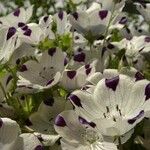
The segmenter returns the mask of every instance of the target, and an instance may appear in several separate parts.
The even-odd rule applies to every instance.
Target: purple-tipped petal
[[[65,127],[66,125],[66,123],[63,117],[59,115],[58,115],[55,120],[55,125],[59,126],[60,127]]]
[[[120,21],[119,22],[119,23],[124,25],[125,24],[127,23],[127,18],[126,17],[122,17]]]
[[[142,112],[141,110],[137,116],[133,118],[128,120],[129,125],[130,124],[134,124],[136,121],[137,120],[143,117],[144,115],[144,110],[142,110]]]
[[[76,75],[76,71],[67,71],[67,76],[71,79],[73,79]]]
[[[80,62],[84,62],[85,60],[85,53],[82,53],[81,51],[81,53],[74,55],[74,61]]]
[[[82,107],[82,105],[80,100],[76,95],[72,94],[70,94],[69,98],[76,106],[81,107]]]
[[[52,47],[54,48],[50,48],[48,51],[48,53],[51,57],[52,56],[56,53],[56,48]]]
[[[150,41],[150,37],[145,37],[145,42],[149,43]]]
[[[21,28],[23,31],[27,31],[28,30],[28,26],[26,25]]]
[[[6,82],[6,87],[13,78],[12,75],[9,75]]]
[[[24,33],[24,35],[29,36],[31,36],[32,30],[31,29],[27,29]]]
[[[48,97],[50,98],[46,99],[43,101],[45,105],[52,106],[53,106],[54,102],[54,98],[52,97]]]
[[[64,11],[60,11],[58,14],[58,17],[61,19],[59,20],[63,20],[64,13],[62,12]]]
[[[89,75],[91,72],[92,68],[88,68],[87,70],[86,68],[86,75]]]
[[[46,84],[46,86],[50,85],[54,80],[55,79],[53,79],[49,80]]]
[[[40,145],[36,146],[34,150],[44,150],[44,147]]]
[[[150,99],[150,83],[146,86],[145,91],[146,98],[144,99],[146,100]]]
[[[19,26],[20,28],[25,26],[25,23],[21,22],[19,22],[18,24],[18,28]]]
[[[0,119],[0,129],[3,125],[3,122],[1,118]]]
[[[99,11],[99,16],[101,19],[102,20],[106,18],[108,14],[108,11],[106,10],[101,10],[103,11]]]
[[[16,28],[14,27],[10,27],[8,30],[7,36],[7,40],[9,40],[14,34],[15,36],[16,30]]]
[[[21,72],[27,71],[28,70],[26,65],[22,65],[19,70]]]
[[[115,77],[110,79],[106,79],[105,82],[105,83],[107,87],[113,89],[111,90],[115,91],[119,82],[119,76],[117,76]]]
[[[79,16],[77,12],[75,12],[71,15],[73,16],[75,20],[77,20]]]
[[[13,14],[14,16],[19,17],[20,13],[20,9],[19,8],[15,10]]]
[[[144,75],[142,73],[138,72],[135,74],[136,81],[143,80],[144,79]]]
[[[93,122],[89,122],[85,119],[79,116],[78,118],[80,123],[84,125],[89,125],[94,128],[96,127],[96,124]]]
[[[43,19],[45,23],[46,23],[49,17],[47,16],[46,15]]]

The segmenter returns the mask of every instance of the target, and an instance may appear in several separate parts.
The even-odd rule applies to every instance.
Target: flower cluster
[[[150,3],[142,1],[132,4],[136,9],[139,14],[130,14],[124,11],[126,4],[126,0],[60,0],[55,0],[47,9],[46,5],[47,14],[38,18],[38,22],[34,22],[34,17],[31,17],[40,11],[40,7],[36,13],[33,5],[30,5],[26,10],[24,7],[18,8],[9,14],[0,17],[0,119],[0,150],[7,150],[100,150],[149,149],[150,143],[150,131],[148,127],[150,124],[150,29]]]

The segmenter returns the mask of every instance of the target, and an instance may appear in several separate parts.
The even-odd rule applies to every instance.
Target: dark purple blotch
[[[115,76],[117,77],[114,77],[110,79],[106,79],[105,82],[105,83],[107,87],[113,89],[111,90],[115,91],[119,82],[119,76]]]
[[[44,147],[40,145],[36,146],[34,150],[44,150]]]
[[[81,53],[74,55],[74,61],[80,62],[84,62],[85,60],[85,53],[81,52]]]
[[[46,99],[43,101],[44,104],[49,106],[53,106],[54,102],[54,98],[52,97],[50,97]]]
[[[54,46],[52,49],[51,47],[48,51],[48,53],[51,57],[52,56],[56,53],[56,48]]]
[[[49,17],[47,16],[46,15],[43,19],[45,23],[46,23]]]
[[[53,79],[49,80],[46,84],[46,86],[50,85],[54,80],[55,79]]]
[[[63,20],[64,13],[62,12],[64,11],[60,11],[58,14],[58,17],[61,19],[59,20]]]
[[[124,25],[125,24],[127,23],[127,18],[126,17],[122,17],[120,21],[119,22],[119,23]]]
[[[145,37],[145,42],[149,43],[150,41],[150,37]]]
[[[3,125],[3,122],[1,118],[0,119],[0,129]]]
[[[19,17],[20,13],[20,9],[19,8],[15,10],[13,14],[14,16]]]
[[[24,27],[25,25],[25,23],[21,22],[19,22],[18,25],[18,27]]]
[[[21,72],[27,71],[28,70],[26,65],[22,65],[19,70]]]
[[[136,80],[135,81],[143,80],[144,79],[144,75],[140,72],[138,72],[135,74],[135,78]]]
[[[17,31],[15,27],[10,27],[8,30],[7,36],[7,40],[9,40],[14,34],[15,36],[16,31]]]
[[[69,98],[76,106],[81,107],[82,107],[81,100],[75,95],[74,94],[70,94]]]
[[[74,20],[77,20],[79,16],[77,12],[75,12],[71,15],[76,19]]]
[[[150,99],[150,83],[146,86],[145,91],[146,98],[144,99],[146,100]]]
[[[31,29],[27,29],[24,33],[25,36],[31,36],[32,30]]]
[[[101,19],[102,20],[106,18],[108,14],[108,11],[106,10],[101,10],[103,11],[99,11],[99,16]]]
[[[136,121],[137,120],[143,117],[144,115],[144,110],[141,110],[138,115],[133,118],[128,120],[129,125],[130,124],[134,124]]]
[[[59,115],[58,115],[55,120],[55,125],[59,126],[60,127],[65,127],[66,125],[66,123],[63,117]]]
[[[89,122],[85,119],[79,116],[78,118],[80,123],[84,125],[89,125],[93,128],[97,127],[95,126],[97,125],[93,122]]]
[[[76,71],[72,70],[71,71],[67,71],[67,76],[71,79],[73,79],[76,75]]]

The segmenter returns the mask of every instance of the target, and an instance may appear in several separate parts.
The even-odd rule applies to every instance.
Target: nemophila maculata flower
[[[32,61],[32,60],[27,62],[21,66],[17,73],[19,78],[17,85],[17,91],[28,93],[28,92],[30,93],[35,92],[42,91],[45,89],[47,89],[55,85],[60,81],[61,75],[65,67],[65,60],[66,56],[64,52],[63,52],[58,48],[52,48],[44,52],[39,56],[38,61]]]
[[[104,141],[104,140],[101,134],[97,129],[97,125],[93,122],[89,122],[85,119],[82,117],[78,115],[72,110],[69,111],[65,111],[58,115],[55,120],[55,129],[62,138],[61,139],[61,146],[62,150],[71,150],[69,149],[76,150],[99,150],[117,150],[117,148],[115,144],[108,142]]]
[[[8,118],[0,118],[0,149],[3,150],[44,150],[44,149],[41,143],[35,135],[30,133],[25,133],[21,134],[20,128],[16,121],[12,120]]]
[[[28,23],[29,20],[32,15],[32,7],[30,7],[26,10],[23,8],[19,8],[12,13],[4,17],[2,17],[0,18],[1,26],[0,30],[1,34],[0,39],[1,43],[0,58],[0,59],[2,63],[6,63],[10,58],[13,53],[23,42],[33,44],[38,44],[38,43],[41,39],[42,35],[42,31],[38,24],[34,23]],[[38,35],[37,33],[38,31]]]
[[[111,78],[104,78],[99,81],[92,89],[93,90],[87,89],[89,90],[77,90],[72,93],[69,98],[72,103],[75,107],[76,112],[83,117],[87,119],[96,123],[97,124],[97,128],[101,131],[103,135],[113,137],[117,137],[122,136],[127,133],[130,132],[132,133],[133,128],[146,116],[149,114],[149,102],[150,104],[149,97],[149,91],[150,93],[149,84],[150,84],[148,80],[139,80],[135,82],[131,77],[124,75],[121,75],[121,74]],[[125,142],[127,141],[123,141],[121,142]],[[88,92],[91,91],[93,92]]]
[[[148,3],[143,4],[145,3],[143,3],[139,4],[141,3],[136,3],[136,7],[137,9],[148,23],[150,22],[150,4]]]
[[[96,72],[96,65],[97,61],[93,61],[91,64],[87,64],[80,67],[76,69],[70,69],[68,66],[68,69],[66,68],[63,73],[62,76],[60,83],[64,88],[70,91],[71,90],[79,89],[86,83],[86,79],[94,73]]]
[[[148,36],[141,36],[137,37],[135,36],[130,40],[128,40],[124,39],[120,42],[115,45],[118,45],[120,50],[121,49],[125,48],[124,49],[126,50],[125,55],[129,64],[133,64],[138,70],[143,70],[145,67],[145,60],[146,62],[145,57],[147,55],[149,55],[150,51],[149,52],[150,42],[150,37]]]

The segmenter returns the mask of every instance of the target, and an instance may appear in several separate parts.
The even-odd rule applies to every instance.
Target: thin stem
[[[121,143],[121,139],[122,138],[118,137],[119,149],[119,150],[123,150],[123,145]]]

